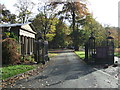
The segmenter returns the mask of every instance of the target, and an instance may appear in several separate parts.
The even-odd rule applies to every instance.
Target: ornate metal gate
[[[91,37],[89,39],[87,43],[86,41],[85,48],[85,61],[99,63],[106,63],[110,64],[114,63],[114,38],[110,36],[109,35],[106,39],[106,41],[103,41],[98,44],[100,45],[96,45],[95,38],[93,35],[93,33],[91,33]]]
[[[35,61],[36,59],[37,63],[41,63],[44,64],[46,63],[44,62],[49,60],[48,53],[48,41],[45,41],[41,39],[40,39],[36,41],[35,44]]]

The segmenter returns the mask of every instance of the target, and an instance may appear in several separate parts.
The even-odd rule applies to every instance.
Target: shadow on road
[[[67,77],[64,77],[64,80],[78,79],[79,78],[85,76],[94,72],[98,70],[105,69],[106,69],[113,64],[107,64],[101,63],[103,64],[99,63],[92,63],[94,62],[87,63],[82,60],[78,57],[76,57],[76,55],[77,54],[73,54],[72,53],[72,58],[71,56],[71,55],[67,55],[67,57],[70,57],[74,60],[73,56],[74,58],[75,56],[77,60],[80,60],[80,63],[77,62],[67,63],[58,64],[52,67],[53,68],[52,72],[49,73],[49,76],[62,76],[62,75]],[[72,50],[56,50],[52,52],[59,53],[71,53],[74,51]],[[60,56],[56,59],[61,59],[59,60],[65,59],[66,56]],[[82,65],[81,63],[82,61]],[[95,68],[97,69],[94,69]]]

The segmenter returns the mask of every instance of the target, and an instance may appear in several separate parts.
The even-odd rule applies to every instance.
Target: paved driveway
[[[20,81],[17,81],[15,86],[13,87],[18,88],[20,87],[25,88],[118,88],[118,78],[116,78],[108,73],[105,72],[101,69],[97,70],[99,69],[92,67],[89,65],[88,65],[81,60],[79,58],[73,51],[68,50],[62,51],[64,50],[58,52],[62,52],[57,56],[56,56],[51,59],[55,62],[53,63],[44,69],[44,71],[39,74],[35,76],[30,77],[29,79],[25,79]]]

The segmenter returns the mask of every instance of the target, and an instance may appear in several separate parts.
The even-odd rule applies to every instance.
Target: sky
[[[104,26],[104,25],[115,26],[117,27],[118,25],[118,3],[120,0],[88,0],[88,1],[87,5],[89,10],[93,15],[94,18],[100,23]],[[15,7],[13,6],[16,2],[18,0],[0,0],[0,3],[5,4],[6,8],[8,9],[13,13],[17,13]],[[37,6],[36,6],[33,11],[34,11],[34,14],[37,14]],[[39,1],[41,0],[30,0],[36,3],[36,5],[38,1]]]
[[[118,10],[118,26],[120,29],[120,3],[119,1]]]
[[[117,27],[118,25],[118,3],[120,0],[88,0],[90,4],[88,6],[91,13],[93,13],[94,19],[95,17],[97,21],[98,21],[103,25],[108,24],[106,25],[115,26]]]

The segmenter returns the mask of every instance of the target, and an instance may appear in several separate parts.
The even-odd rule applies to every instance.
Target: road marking
[[[97,69],[98,68],[93,68],[93,69],[103,73],[103,74],[108,75],[108,76],[113,78],[117,80],[119,79],[117,78],[116,78],[113,76],[109,74]]]

